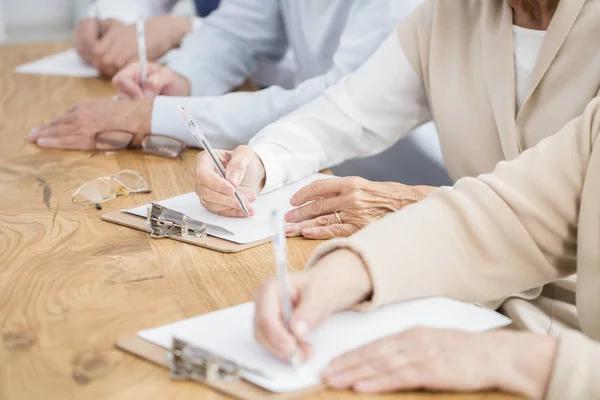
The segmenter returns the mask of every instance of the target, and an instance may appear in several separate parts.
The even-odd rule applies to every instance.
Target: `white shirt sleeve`
[[[359,2],[351,9],[330,69],[326,73],[304,81],[291,91],[276,85],[254,93],[232,93],[216,97],[178,98],[160,96],[155,99],[151,125],[152,133],[172,135],[192,145],[197,145],[184,123],[177,118],[176,105],[180,103],[187,105],[201,128],[205,130],[213,147],[228,148],[247,143],[253,135],[271,123],[323,94],[324,90],[340,81],[342,77],[355,70],[373,53],[397,23],[397,19],[389,17],[389,0],[370,0]],[[279,57],[284,57],[286,47],[281,38],[286,36],[280,22],[264,20],[264,15],[272,13],[263,1],[256,11],[256,1],[237,0],[228,0],[213,14],[205,19],[201,28],[188,36],[188,45],[193,40],[201,40],[204,30],[214,33],[210,41],[202,39],[203,45],[196,44],[197,57],[185,57],[189,64],[184,70],[197,72],[191,79],[194,96],[211,88],[217,95],[230,89],[232,81],[239,85],[251,71],[249,58],[254,60],[254,56],[268,51],[277,52]],[[237,35],[226,34],[215,29],[216,21],[222,24],[225,14],[235,6],[247,15],[235,17],[235,23],[228,21],[222,28],[236,29]],[[248,25],[253,19],[259,22],[255,32],[256,38],[250,41],[232,38],[252,31]],[[230,81],[228,85],[216,86],[218,82]],[[175,68],[179,73],[183,69]]]
[[[188,79],[191,85],[191,96],[214,96],[226,93],[243,82],[256,68],[256,59],[262,56],[272,60],[279,60],[285,55],[288,45],[278,0],[251,1],[245,0],[228,0],[222,2],[219,8],[208,17],[203,19],[202,24],[185,37],[177,54],[170,59],[168,65],[171,69]]]
[[[325,92],[323,96],[260,131],[249,143],[264,163],[267,178],[265,190],[270,190],[283,184],[295,181],[325,168],[331,167],[351,158],[366,157],[383,151],[424,123],[432,119],[424,85],[408,61],[394,31],[375,53],[362,67]]]
[[[178,0],[97,0],[97,5],[101,19],[115,19],[127,24],[133,23],[140,17],[147,18],[170,13]],[[95,17],[95,10],[92,5],[88,12],[88,17]]]

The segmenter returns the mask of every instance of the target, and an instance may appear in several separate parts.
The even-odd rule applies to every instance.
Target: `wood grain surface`
[[[193,182],[190,172],[196,152],[189,150],[181,161],[168,160],[135,152],[123,152],[117,155],[90,158],[86,152],[41,151],[26,141],[29,130],[65,110],[79,99],[86,97],[112,96],[113,90],[106,80],[13,74],[14,66],[69,48],[66,43],[0,46],[0,400],[32,399],[221,399],[225,397],[198,384],[171,382],[164,370],[114,349],[118,338],[133,335],[137,331],[250,301],[261,280],[274,272],[271,247],[264,245],[236,254],[224,254],[169,240],[154,241],[145,233],[101,221],[101,213],[142,204],[191,190]],[[150,183],[152,194],[123,197],[107,204],[102,211],[72,205],[70,194],[86,180],[109,175],[123,169],[138,170]],[[296,239],[288,246],[293,269],[300,269],[318,242]],[[421,393],[381,396],[376,398],[425,399],[451,399],[468,397],[463,395],[437,395]],[[310,399],[367,399],[348,393],[321,392]],[[509,397],[497,394],[477,394],[470,399],[501,399]]]

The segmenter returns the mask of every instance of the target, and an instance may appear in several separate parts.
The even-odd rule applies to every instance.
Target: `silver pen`
[[[138,55],[140,66],[140,85],[143,90],[147,77],[147,57],[146,48],[145,27],[145,23],[143,17],[139,17],[137,21],[136,28],[136,33],[138,49]]]
[[[226,180],[226,171],[207,139],[205,135],[201,132],[187,108],[183,104],[178,106],[179,111],[189,130],[197,139],[206,152],[210,155],[221,176]],[[239,205],[246,215],[248,217],[250,217],[250,213],[242,197],[238,191],[234,188],[234,195]]]
[[[290,331],[290,322],[293,310],[292,303],[289,293],[287,282],[287,261],[286,238],[284,230],[284,219],[282,214],[278,210],[273,210],[271,216],[273,228],[275,232],[273,242],[276,264],[276,271],[280,287],[280,297],[283,320]],[[297,370],[300,360],[297,344],[290,359],[294,371]]]

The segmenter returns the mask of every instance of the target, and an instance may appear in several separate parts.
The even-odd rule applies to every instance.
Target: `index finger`
[[[234,186],[217,172],[216,167],[209,154],[205,151],[198,154],[197,160],[194,171],[197,184],[203,185],[216,192],[224,194],[224,195],[233,196],[235,192]]]
[[[329,179],[323,179],[315,181],[305,186],[293,195],[289,203],[294,206],[299,206],[308,202],[316,200],[320,198],[333,196],[339,194],[343,191],[344,186],[342,178],[333,178]]]

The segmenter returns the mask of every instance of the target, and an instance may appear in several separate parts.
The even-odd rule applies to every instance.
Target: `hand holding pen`
[[[206,137],[200,130],[186,106],[179,106],[179,111],[190,132],[198,141],[200,145],[205,151],[198,154],[198,161],[195,168],[196,184],[196,191],[204,206],[210,211],[223,216],[243,218],[255,215],[255,211],[251,205],[256,199],[261,188],[255,182],[264,182],[264,173],[262,178],[258,175],[259,171],[251,165],[241,165],[231,161],[234,152],[222,150],[214,150]]]
[[[287,271],[287,257],[286,236],[284,230],[285,221],[282,213],[274,210],[271,216],[273,228],[275,232],[273,239],[273,243],[276,265],[276,271],[280,289],[280,300],[283,320],[287,329],[291,332],[291,324],[293,310],[293,306],[288,284]],[[298,344],[296,343],[289,357],[290,362],[295,372],[298,368],[301,358]]]

